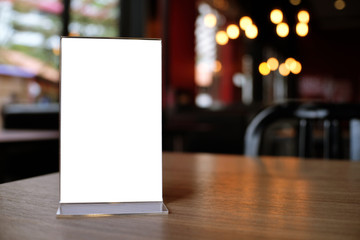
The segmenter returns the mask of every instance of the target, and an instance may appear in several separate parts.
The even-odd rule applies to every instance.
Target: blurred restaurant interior
[[[275,103],[292,100],[355,104],[360,102],[360,33],[360,0],[278,0],[270,1],[248,0],[65,0],[0,0],[0,183],[57,171],[59,158],[59,70],[60,36],[154,38],[161,38],[163,49],[162,103],[163,115],[163,151],[220,153],[225,154],[244,154],[244,137],[246,128],[255,115],[263,108]],[[268,143],[263,150],[263,154],[274,155],[296,155],[291,139],[296,135],[293,123],[283,122],[273,126],[266,139]]]

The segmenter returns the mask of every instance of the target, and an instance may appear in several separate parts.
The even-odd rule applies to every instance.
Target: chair
[[[313,146],[313,125],[315,121],[321,121],[323,124],[323,157],[327,159],[337,159],[347,157],[354,161],[360,160],[360,104],[343,104],[293,101],[283,103],[275,104],[264,109],[255,116],[247,127],[245,135],[245,144],[244,148],[246,156],[257,156],[261,154],[261,146],[265,130],[272,124],[281,120],[295,119],[298,123],[296,130],[297,143],[297,155],[303,158],[307,158],[311,157],[311,149]],[[346,151],[342,151],[342,129],[348,126],[349,130],[349,146],[348,155],[345,155]]]

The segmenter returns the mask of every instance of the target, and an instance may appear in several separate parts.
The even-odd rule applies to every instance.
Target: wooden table
[[[177,239],[328,239],[360,239],[360,163],[343,161],[305,160],[289,157],[263,157],[259,159],[230,155],[164,153],[164,200],[170,211],[170,215],[123,215],[108,217],[78,218],[56,218],[55,214],[58,206],[58,173],[0,185],[0,239]]]

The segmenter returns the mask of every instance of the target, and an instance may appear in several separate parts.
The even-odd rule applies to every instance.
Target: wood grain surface
[[[165,153],[163,161],[164,174],[164,201],[170,211],[170,215],[123,215],[104,217],[55,218],[59,199],[58,174],[52,174],[0,185],[0,239],[115,239],[266,239],[360,239],[360,163],[344,161],[302,160],[290,157],[272,157],[250,158],[232,155],[194,154]]]

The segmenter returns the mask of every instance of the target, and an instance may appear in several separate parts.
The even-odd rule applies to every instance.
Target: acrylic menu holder
[[[61,41],[60,132],[60,199],[57,216],[131,214],[164,214],[168,213],[162,197],[161,94],[161,40],[155,39],[90,38],[72,37],[62,37]]]

